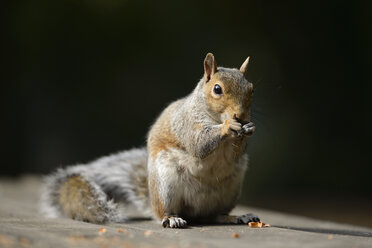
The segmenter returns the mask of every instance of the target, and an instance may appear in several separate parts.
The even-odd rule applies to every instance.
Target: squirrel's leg
[[[260,218],[258,216],[251,213],[250,213],[243,215],[239,216],[227,215],[220,215],[216,217],[215,222],[219,224],[247,224],[250,222],[260,222]]]
[[[202,125],[200,125],[198,133],[192,143],[188,144],[188,150],[194,155],[199,158],[203,159],[208,156],[211,152],[217,148],[219,143],[224,139],[228,137],[233,138],[242,138],[252,136],[255,130],[255,126],[254,123],[250,122],[243,124],[232,118],[227,114],[222,124],[221,124],[206,128],[202,128]],[[243,152],[245,145],[240,145],[244,143],[234,145]],[[238,155],[241,152],[237,152]]]
[[[159,186],[157,181],[152,173],[150,171],[148,180],[149,184],[149,190],[151,203],[154,215],[159,219],[161,220],[161,223],[163,227],[177,228],[182,228],[187,226],[187,222],[181,218],[175,215],[171,215],[166,213],[166,207],[164,201],[161,197],[159,190]]]
[[[187,226],[187,222],[179,216],[182,208],[182,195],[183,187],[178,174],[177,166],[175,166],[174,161],[169,158],[175,157],[179,157],[179,155],[172,155],[173,152],[178,153],[174,150],[172,151],[162,151],[152,162],[152,159],[149,160],[148,181],[149,191],[151,204],[154,216],[159,220],[160,220],[163,227],[178,228],[183,228]]]

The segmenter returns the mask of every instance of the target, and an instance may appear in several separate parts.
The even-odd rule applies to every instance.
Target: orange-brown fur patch
[[[149,152],[152,159],[155,161],[157,154],[161,151],[169,149],[167,148],[175,147],[183,149],[180,143],[174,133],[172,132],[171,127],[169,120],[172,119],[168,116],[162,116],[154,126],[151,131],[148,141]]]
[[[221,87],[223,92],[226,92],[225,84],[221,81],[217,74],[214,74],[209,82],[203,85],[204,92],[209,106],[210,107],[217,113],[223,113],[226,107],[226,103],[221,99],[222,97],[217,96],[213,96],[212,93],[214,85],[218,83]]]
[[[96,214],[102,214],[103,210],[98,204],[91,191],[91,186],[80,176],[72,176],[62,183],[59,193],[59,203],[64,213],[71,218],[91,222],[97,222]]]
[[[171,130],[165,130],[167,131],[156,134],[156,137],[153,137],[148,140],[151,144],[151,148],[150,155],[154,161],[156,159],[157,155],[160,151],[167,150],[168,148],[175,147],[180,147],[180,145],[174,134],[169,131]]]
[[[160,219],[164,218],[165,214],[165,209],[164,204],[161,199],[159,194],[158,187],[156,180],[151,174],[148,180],[149,182],[150,199],[153,211],[154,214]]]
[[[248,116],[249,112],[249,108],[253,86],[250,82],[249,85],[249,92],[247,92],[246,99],[238,98],[241,94],[240,89],[234,80],[234,79],[221,78],[219,73],[214,74],[209,82],[203,85],[203,89],[207,99],[208,105],[214,112],[219,113],[228,112],[231,118],[237,118],[241,120],[246,120]],[[215,84],[219,84],[222,88],[223,96],[215,95],[213,92],[213,88]]]
[[[167,108],[161,115],[151,129],[148,138],[148,143],[147,141],[149,155],[152,160],[155,161],[159,152],[168,150],[170,148],[177,148],[184,149],[171,129],[171,113],[173,113],[178,106],[176,102]],[[148,178],[149,189],[150,199],[153,211],[156,217],[162,219],[165,215],[165,209],[164,204],[160,196],[158,187],[158,183],[156,180],[155,175],[151,174],[150,170]]]
[[[223,137],[228,135],[230,131],[230,120],[228,119],[226,119],[223,124],[221,130],[221,136],[223,136]]]

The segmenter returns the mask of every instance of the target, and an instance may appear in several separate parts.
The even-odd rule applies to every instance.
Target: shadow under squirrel
[[[66,217],[94,223],[121,222],[126,220],[126,206],[132,205],[143,215],[152,216],[160,221],[163,227],[181,228],[186,226],[188,222],[243,224],[260,221],[258,217],[252,214],[237,216],[228,215],[235,205],[240,193],[248,161],[246,150],[247,138],[253,134],[255,127],[250,120],[250,106],[252,98],[253,85],[245,79],[249,56],[239,69],[217,67],[213,54],[208,53],[204,61],[204,75],[191,94],[170,104],[161,114],[150,129],[147,141],[147,148],[129,150],[101,158],[88,164],[72,166],[60,169],[46,177],[41,201],[43,214],[48,217]]]

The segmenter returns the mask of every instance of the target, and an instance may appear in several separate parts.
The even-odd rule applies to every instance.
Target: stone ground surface
[[[372,229],[354,226],[321,221],[313,219],[260,209],[256,209],[240,206],[233,211],[234,214],[242,214],[252,212],[260,216],[263,221],[272,225],[267,228],[251,228],[245,225],[213,225],[195,226],[185,229],[163,229],[158,222],[147,220],[134,220],[125,224],[112,223],[104,225],[99,225],[64,219],[44,219],[38,213],[38,203],[41,181],[40,177],[27,176],[17,180],[4,178],[0,179],[0,247],[51,247],[55,248],[62,247],[167,247],[263,247],[372,247]],[[105,228],[105,232],[100,232],[100,228]]]

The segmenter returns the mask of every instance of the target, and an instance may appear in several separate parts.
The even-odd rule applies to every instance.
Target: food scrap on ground
[[[237,238],[239,237],[239,234],[238,233],[234,233],[233,232],[232,237]]]
[[[145,237],[148,237],[152,235],[152,231],[150,230],[148,230],[144,232]]]
[[[20,246],[25,248],[30,246],[31,244],[30,240],[26,238],[23,237],[19,237],[18,239],[19,245],[20,243]]]
[[[270,224],[266,224],[262,222],[249,222],[248,225],[249,227],[254,228],[270,227],[271,226]]]
[[[248,225],[249,227],[254,228],[261,228],[262,226],[262,222],[249,222]]]
[[[0,246],[3,247],[12,247],[14,242],[13,241],[12,239],[11,239],[7,236],[0,234]]]

